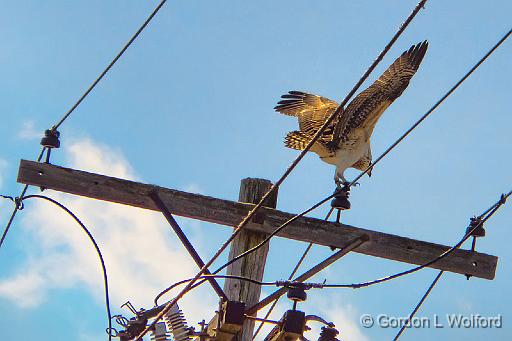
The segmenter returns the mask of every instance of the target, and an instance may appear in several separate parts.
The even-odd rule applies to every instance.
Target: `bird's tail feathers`
[[[284,142],[286,147],[293,149],[300,150],[304,150],[307,145],[311,140],[310,136],[300,131],[292,131],[287,134]]]

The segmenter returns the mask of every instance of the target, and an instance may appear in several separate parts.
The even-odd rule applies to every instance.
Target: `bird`
[[[428,42],[426,40],[411,47],[400,55],[374,83],[355,97],[345,109],[341,108],[340,112],[330,123],[312,146],[309,151],[317,154],[323,162],[336,166],[334,181],[338,189],[349,183],[344,176],[345,169],[353,168],[363,171],[372,165],[372,155],[370,142],[373,131],[377,122],[383,113],[403,92],[418,69],[428,48]],[[338,103],[325,97],[301,91],[290,91],[286,94],[282,95],[280,100],[274,108],[279,113],[298,118],[299,130],[289,132],[286,136],[284,142],[286,147],[298,150],[304,150],[317,132],[327,120],[339,107]],[[371,177],[371,168],[367,173]]]

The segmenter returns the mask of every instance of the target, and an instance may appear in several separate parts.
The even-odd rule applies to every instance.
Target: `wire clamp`
[[[486,236],[486,232],[483,226],[483,224],[482,217],[478,216],[480,217],[474,217],[470,218],[470,223],[466,230],[466,235],[468,235],[472,236],[472,242],[471,251],[475,253],[476,246],[476,242],[477,238]],[[465,274],[467,280],[469,280],[472,276],[473,275],[467,274]],[[503,195],[502,198],[503,200]]]
[[[502,205],[506,203],[507,197],[505,194],[501,194],[499,202],[499,205]]]
[[[470,234],[474,239],[480,237],[484,237],[486,234],[485,230],[483,226],[482,218],[480,217],[474,217],[470,218],[470,224],[466,230],[466,234]],[[473,246],[472,251],[474,251],[474,247]]]
[[[17,197],[15,197],[14,200],[13,200],[15,204],[17,209],[19,210],[23,210],[24,209],[23,198]]]
[[[23,199],[19,197],[15,197],[4,195],[0,195],[0,197],[11,201],[14,203],[17,210],[21,210],[24,209]]]

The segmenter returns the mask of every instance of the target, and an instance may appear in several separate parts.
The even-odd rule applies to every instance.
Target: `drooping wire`
[[[429,287],[418,303],[413,310],[393,340],[395,341],[398,340],[401,335],[423,303],[439,280],[444,272],[445,271],[441,270],[430,285]]]
[[[150,22],[160,9],[165,4],[166,0],[162,0],[136,32],[124,46],[116,56],[90,86],[82,95],[77,101],[63,116],[52,128],[52,130],[56,130],[71,114],[75,110],[94,88],[109,71],[140,34]]]
[[[62,209],[76,221],[87,235],[89,239],[93,244],[100,261],[102,269],[103,275],[105,294],[105,303],[107,312],[108,320],[108,327],[107,332],[110,341],[112,338],[112,334],[109,332],[114,329],[112,329],[112,318],[110,306],[108,283],[107,271],[105,263],[101,252],[99,247],[91,233],[83,223],[72,211],[62,204],[54,199],[46,196],[33,194],[35,195],[28,195],[20,199],[23,201],[28,199],[35,198],[42,199],[52,203]]]
[[[231,279],[236,279],[246,281],[263,286],[275,286],[278,282],[264,282],[253,279],[248,277],[233,275],[206,274],[199,276],[199,278],[206,281],[208,278]],[[155,298],[154,301],[155,306],[158,306],[158,301],[162,296],[170,291],[175,288],[184,284],[189,283],[193,281],[195,277],[185,279],[177,282],[158,294]]]
[[[292,280],[298,270],[303,262],[305,258],[311,249],[314,243],[310,242],[299,259],[294,268],[290,274],[288,278],[288,280]],[[278,303],[280,299],[280,297],[276,299],[275,299],[263,318],[263,320],[267,320],[271,313]],[[261,330],[265,323],[266,322],[262,321],[254,333],[252,339],[254,340],[258,334]],[[334,209],[332,206],[324,220],[328,221]]]
[[[270,307],[267,311],[261,322],[256,330],[253,335],[252,340],[255,340],[256,337],[259,333],[265,324],[265,319],[266,321],[278,303],[280,298],[276,298],[272,303]],[[293,279],[293,277],[298,270],[301,264],[309,252],[313,245],[313,243],[309,243],[296,265],[288,279],[289,280]]]
[[[421,270],[436,263],[456,250],[471,236],[473,232],[485,223],[501,206],[505,204],[507,198],[512,194],[512,190],[507,194],[501,196],[499,201],[492,206],[491,210],[485,211],[488,212],[484,215],[479,216],[481,219],[465,233],[464,237],[456,244],[437,257],[425,263],[404,271],[378,279],[366,282],[350,284],[326,284],[324,288],[352,288],[356,289],[373,285],[389,281]]]
[[[144,335],[155,326],[158,322],[171,308],[177,301],[183,297],[205,271],[222,253],[254,215],[262,206],[271,193],[279,187],[298,164],[328,126],[341,111],[348,101],[366,79],[373,70],[380,62],[384,56],[410,23],[416,15],[424,6],[427,0],[421,0],[397,31],[390,41],[353,88],[341,103],[339,107],[331,115],[319,129],[306,146],[299,154],[283,174],[270,188],[262,197],[259,202],[253,207],[237,226],[229,238],[218,250],[206,264],[200,270],[196,275],[194,280],[188,283],[176,297],[168,303],[166,307],[155,317],[154,321],[143,330],[135,339],[140,341]]]

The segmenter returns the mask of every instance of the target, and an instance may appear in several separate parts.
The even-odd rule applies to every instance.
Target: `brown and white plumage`
[[[418,69],[428,47],[428,43],[425,41],[411,47],[406,51],[369,87],[354,98],[340,115],[332,121],[312,147],[311,151],[317,153],[323,161],[336,165],[335,181],[339,184],[339,179],[346,181],[343,175],[345,169],[351,167],[362,170],[366,169],[371,163],[370,137],[379,118],[394,100],[400,96],[407,87],[411,78]],[[285,145],[290,148],[303,150],[330,115],[332,115],[339,105],[334,101],[324,97],[298,91],[291,91],[287,94],[283,95],[275,110],[283,114],[297,117],[299,122],[299,130],[288,133],[285,139]]]

